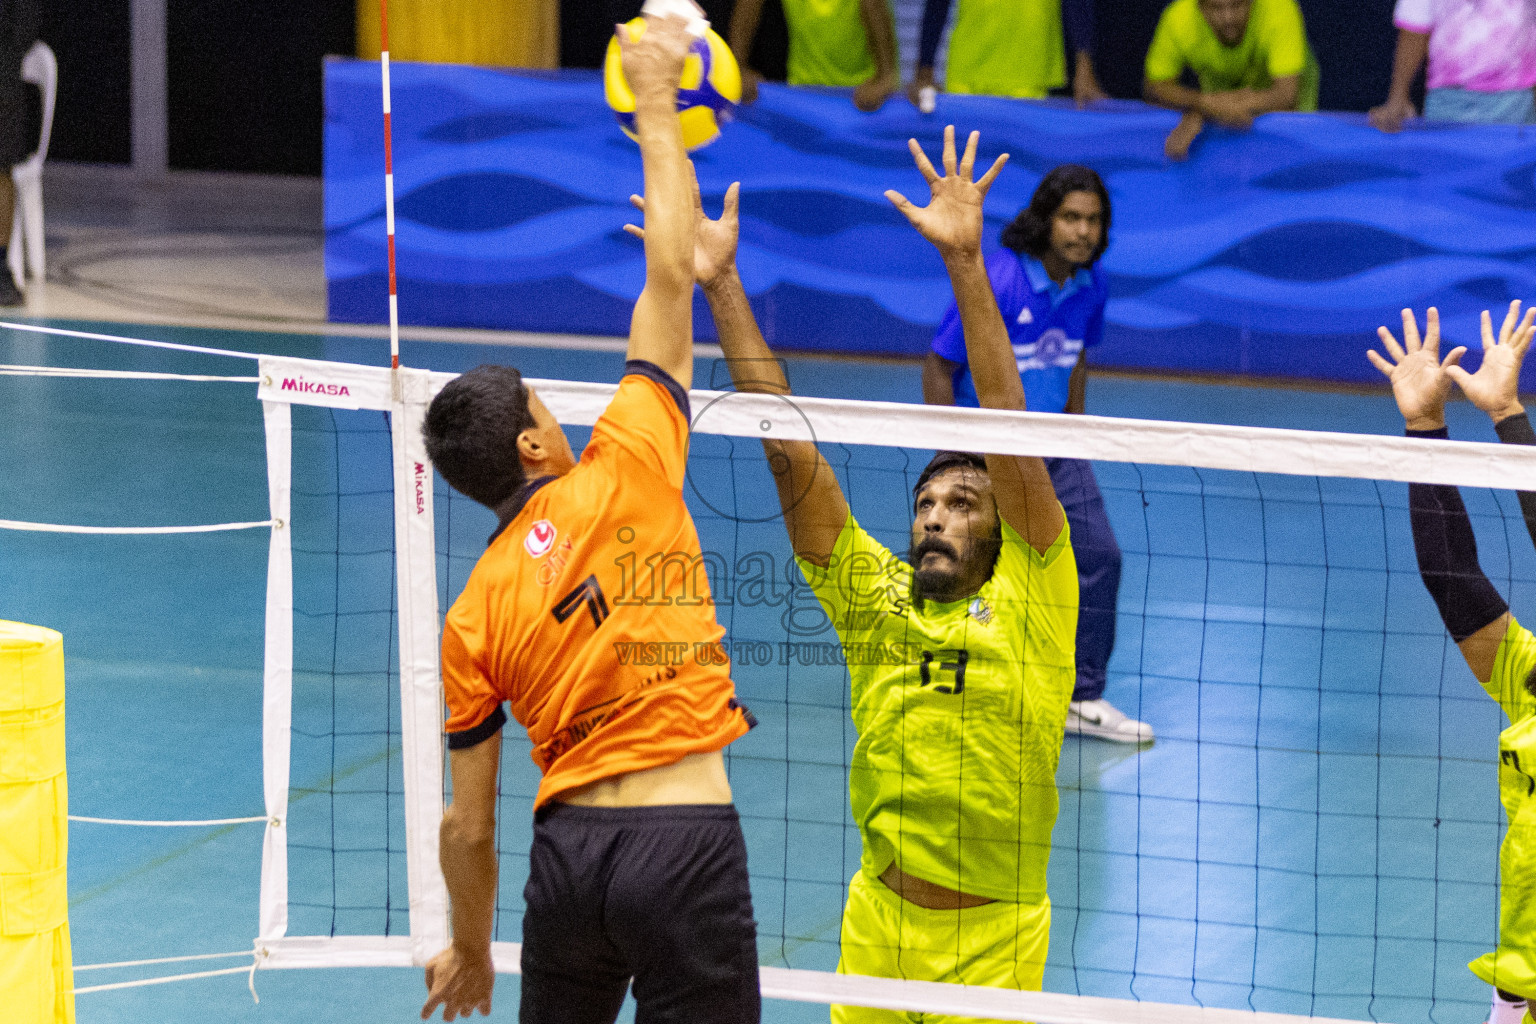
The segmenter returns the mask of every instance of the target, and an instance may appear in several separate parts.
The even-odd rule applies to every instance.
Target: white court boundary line
[[[24,364],[0,364],[0,376],[29,376],[104,379],[160,380],[200,382],[258,383],[260,378],[243,376],[201,375],[64,367],[55,367]]]
[[[95,970],[116,969],[140,966],[218,959],[231,959],[239,957],[249,957],[253,955],[250,949],[224,953],[197,954],[173,957],[166,957],[75,966],[71,969],[76,973]]]
[[[237,967],[121,982],[109,983],[74,988],[71,994],[78,995],[106,991],[143,987],[218,976],[250,973],[254,968],[241,966]]]
[[[266,822],[270,820],[267,815],[234,818],[199,820],[157,820],[117,819],[69,815],[68,821],[110,825],[156,827],[193,827],[214,826],[261,822]]]
[[[279,525],[278,520],[269,520],[259,521],[187,526],[133,527],[112,527],[51,524],[6,520],[0,520],[0,529],[17,531],[95,535],[165,535],[222,532],[267,528]]]

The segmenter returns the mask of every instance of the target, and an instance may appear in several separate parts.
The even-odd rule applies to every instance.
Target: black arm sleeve
[[[1094,0],[1061,0],[1061,8],[1070,65],[1078,52],[1086,52],[1091,56],[1094,52],[1094,31],[1095,23]]]
[[[943,31],[950,12],[952,0],[926,0],[922,18],[919,51],[917,66],[930,68],[934,67]]]
[[[1474,532],[1467,512],[1457,488],[1446,485],[1409,484],[1409,499],[1413,541],[1422,579],[1434,602],[1451,637],[1459,643],[1500,618],[1509,608],[1479,566]],[[1436,431],[1408,431],[1409,436],[1446,439],[1448,432],[1443,428]]]
[[[1523,413],[1510,417],[1495,424],[1495,430],[1503,444],[1536,445],[1536,433],[1533,429],[1527,414]],[[1536,546],[1536,493],[1522,491],[1517,493],[1524,521],[1534,546]]]

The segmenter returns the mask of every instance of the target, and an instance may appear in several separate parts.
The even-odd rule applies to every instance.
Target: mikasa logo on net
[[[336,396],[350,396],[350,389],[345,385],[325,382],[309,381],[302,377],[296,378],[283,378],[280,390],[285,391],[294,391],[307,394],[316,394]]]

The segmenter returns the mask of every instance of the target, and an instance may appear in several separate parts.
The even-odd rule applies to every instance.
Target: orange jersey
[[[450,747],[469,747],[494,735],[505,721],[500,702],[506,701],[534,744],[532,758],[544,773],[535,808],[569,790],[607,777],[675,762],[687,754],[719,750],[748,731],[753,719],[736,700],[695,527],[682,496],[689,432],[686,394],[671,377],[647,362],[632,361],[577,466],[564,476],[530,481],[500,510],[502,523],[445,619],[442,659]]]

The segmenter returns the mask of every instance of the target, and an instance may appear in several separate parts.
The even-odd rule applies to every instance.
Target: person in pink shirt
[[[1399,132],[1404,120],[1417,114],[1409,94],[1411,82],[1428,57],[1427,92],[1423,115],[1426,119],[1486,123],[1524,123],[1536,119],[1532,88],[1536,85],[1536,0],[1397,0],[1393,18],[1399,33],[1388,101],[1370,111],[1370,122],[1384,132]]]

